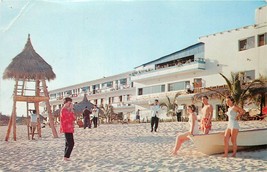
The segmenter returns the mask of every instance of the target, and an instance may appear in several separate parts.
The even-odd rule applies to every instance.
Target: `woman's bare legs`
[[[204,128],[204,134],[208,134],[210,129],[211,128]]]
[[[172,155],[177,155],[177,153],[181,146],[184,141],[189,140],[189,139],[190,138],[186,137],[190,135],[190,132],[187,132],[180,135],[177,135],[175,145],[172,151]]]
[[[224,138],[224,157],[228,157],[229,142],[229,139],[231,135],[231,130],[227,128],[225,131]]]
[[[238,131],[240,130],[236,129],[232,129],[231,132],[231,140],[233,147],[233,152],[232,157],[235,157],[236,156],[237,148],[237,139]]]

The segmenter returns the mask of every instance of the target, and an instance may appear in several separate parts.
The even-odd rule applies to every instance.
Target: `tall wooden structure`
[[[16,117],[17,115],[16,110],[16,106],[17,102],[26,102],[27,108],[27,117],[29,113],[29,104],[31,103],[33,104],[38,117],[40,112],[39,107],[40,102],[45,102],[50,121],[50,125],[54,137],[58,137],[57,132],[54,125],[54,122],[49,101],[49,94],[47,89],[46,80],[53,80],[56,76],[51,67],[39,54],[35,52],[31,43],[30,36],[28,34],[28,39],[24,49],[21,53],[16,56],[5,70],[3,74],[3,79],[14,79],[15,83],[13,95],[13,107],[11,117],[9,121],[8,127],[6,135],[5,140],[8,141],[12,127],[13,129],[13,138],[16,142]],[[41,131],[40,120],[38,120],[37,128],[37,132],[40,138],[41,136]],[[29,126],[28,128],[28,134],[29,132]],[[29,139],[29,133],[28,136]]]

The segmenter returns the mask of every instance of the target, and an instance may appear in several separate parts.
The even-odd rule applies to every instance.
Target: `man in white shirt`
[[[159,101],[156,99],[154,103],[151,107],[152,112],[151,117],[151,132],[153,132],[153,129],[156,133],[157,131],[159,120],[159,112],[161,109],[159,105]]]
[[[98,119],[99,115],[99,110],[95,104],[92,110],[93,120],[94,128],[97,128]]]
[[[30,127],[32,134],[32,140],[34,140],[34,133],[37,126],[37,119],[36,110],[33,110],[30,117]]]
[[[193,93],[194,93],[194,84],[193,86],[194,83],[191,84],[193,85],[187,84],[189,85],[186,85],[187,92],[188,94]]]

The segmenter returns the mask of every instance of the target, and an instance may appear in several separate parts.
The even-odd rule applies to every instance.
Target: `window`
[[[106,88],[106,83],[102,83],[101,86],[101,88]]]
[[[102,88],[109,88],[113,87],[113,82],[112,81],[108,82],[102,83]]]
[[[98,90],[100,88],[100,84],[95,84],[97,85],[93,85],[93,90]]]
[[[239,51],[243,51],[248,49],[256,47],[255,46],[255,39],[253,35],[252,37],[246,38],[248,39],[240,40],[239,43]]]
[[[138,90],[138,95],[143,95],[143,90],[144,89],[140,88]]]
[[[185,90],[186,86],[187,85],[189,85],[187,84],[191,82],[187,81],[183,81],[181,82],[177,82],[168,84],[168,91],[174,91],[181,90]]]
[[[259,35],[258,36],[258,46],[262,46],[267,44],[267,33]]]
[[[89,86],[85,87],[83,87],[80,89],[84,92],[87,92],[89,90]]]
[[[202,86],[202,78],[194,78],[194,85],[193,83],[194,87],[195,88],[201,88]]]
[[[64,95],[71,95],[72,93],[72,91],[70,90],[66,91],[65,90]]]
[[[245,82],[252,81],[250,80],[255,80],[255,70],[251,70],[249,71],[245,71]]]
[[[111,81],[109,82],[106,83],[106,84],[108,88],[112,87],[113,86],[113,82]]]
[[[250,71],[239,72],[239,79],[241,84],[246,84],[244,83],[249,82],[255,79],[255,70],[248,70]]]
[[[149,94],[158,93],[165,92],[165,85],[157,85],[155,86],[147,87],[143,88],[139,88],[138,93],[138,95],[142,95]]]
[[[50,94],[50,97],[51,99],[56,98],[56,94]]]
[[[95,87],[95,89],[99,89],[100,88],[100,84],[96,84]]]
[[[127,78],[122,78],[124,79],[120,79],[120,84],[122,85],[126,85],[127,83]]]

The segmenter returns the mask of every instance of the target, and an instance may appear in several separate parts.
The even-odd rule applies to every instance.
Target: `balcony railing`
[[[155,78],[164,76],[175,75],[178,73],[183,74],[181,73],[195,72],[199,70],[205,70],[205,61],[201,59],[196,61],[184,63],[185,64],[180,64],[173,66],[166,66],[156,69],[150,69],[139,71],[132,73],[132,81],[144,80],[150,78]]]
[[[112,87],[99,89],[92,91],[88,91],[82,92],[75,94],[70,94],[63,96],[50,97],[50,100],[61,100],[64,99],[62,98],[66,96],[73,97],[82,97],[85,95],[83,94],[94,95],[101,94],[111,92],[122,90],[128,89],[130,88],[134,88],[129,85],[131,84],[126,84],[128,85],[121,85],[118,87]]]

